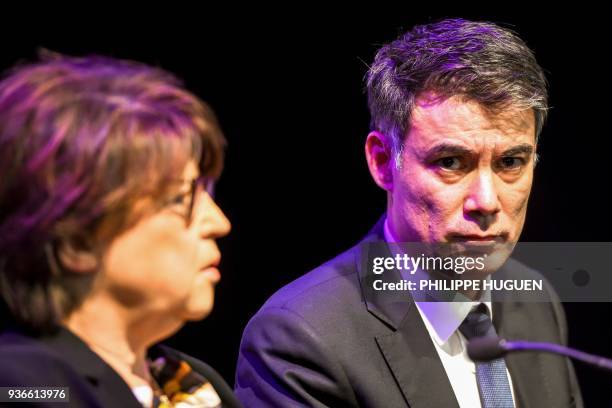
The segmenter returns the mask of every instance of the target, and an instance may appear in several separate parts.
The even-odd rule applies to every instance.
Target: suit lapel
[[[405,319],[397,330],[390,334],[376,337],[376,341],[385,359],[409,406],[415,408],[424,406],[439,407],[457,407],[458,403],[441,361],[416,307],[412,304],[408,311]]]
[[[376,276],[368,272],[365,267],[368,260],[368,246],[376,242],[384,242],[383,226],[385,217],[383,216],[372,230],[361,243],[361,254],[359,258],[357,268],[364,300],[368,311],[389,326],[389,332],[375,337],[376,343],[408,405],[414,408],[429,406],[445,408],[459,406],[453,390],[437,352],[423,321],[414,303],[408,294],[402,291],[397,291],[403,295],[401,299],[394,296],[370,291],[373,278],[382,278],[386,281],[400,281],[400,274],[391,272]]]

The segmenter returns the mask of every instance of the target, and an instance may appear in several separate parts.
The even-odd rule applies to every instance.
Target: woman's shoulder
[[[31,387],[68,387],[71,405],[79,406],[96,407],[109,406],[140,406],[128,387],[114,371],[92,352],[75,336],[67,330],[63,329],[54,334],[39,336],[29,335],[24,332],[8,330],[0,333],[0,386]]]
[[[55,385],[65,384],[67,380],[76,380],[76,375],[69,362],[65,361],[62,356],[36,338],[16,331],[8,330],[0,333],[0,360],[2,364],[0,371],[0,383],[4,386],[20,386]]]
[[[61,365],[62,358],[50,348],[36,338],[16,331],[6,330],[0,334],[0,357],[3,364],[2,372],[6,372],[6,364],[11,362],[18,363],[30,363],[24,365],[24,368],[34,366],[40,366],[49,363]]]

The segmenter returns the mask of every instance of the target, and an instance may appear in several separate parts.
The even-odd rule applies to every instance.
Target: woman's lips
[[[210,266],[202,269],[201,272],[214,283],[220,282],[221,276],[220,272],[218,268],[214,266]]]

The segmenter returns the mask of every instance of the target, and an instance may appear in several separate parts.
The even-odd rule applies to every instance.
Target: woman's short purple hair
[[[76,289],[76,277],[68,271],[59,272],[49,265],[49,248],[65,239],[85,246],[107,241],[137,220],[169,194],[169,181],[179,179],[191,159],[200,164],[201,174],[219,177],[223,162],[224,138],[213,112],[206,104],[183,88],[179,80],[165,71],[139,63],[98,56],[71,57],[48,53],[38,63],[14,67],[0,83],[0,269],[0,288],[4,299],[17,321],[36,330],[55,325],[83,299],[83,290]],[[149,202],[135,214],[133,203]]]

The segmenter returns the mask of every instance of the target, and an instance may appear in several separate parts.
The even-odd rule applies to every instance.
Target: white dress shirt
[[[441,361],[460,407],[465,408],[482,408],[477,384],[475,363],[468,357],[465,338],[458,329],[470,311],[481,303],[486,305],[490,318],[493,319],[492,303],[483,299],[490,299],[485,292],[481,297],[482,301],[466,302],[415,302],[418,310]],[[393,237],[386,220],[384,226],[385,240],[390,243],[398,242]],[[513,399],[516,403],[512,381],[509,373],[507,374]]]

